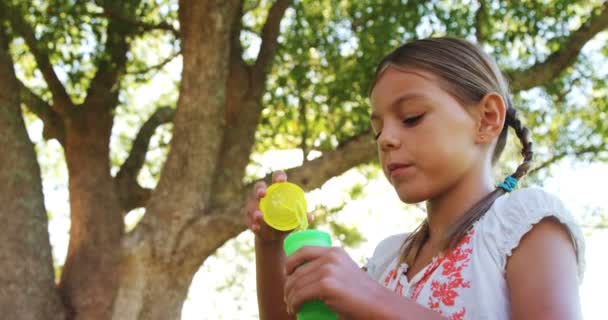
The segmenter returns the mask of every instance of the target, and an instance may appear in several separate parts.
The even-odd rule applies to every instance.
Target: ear
[[[495,92],[492,92],[485,95],[479,103],[478,114],[479,116],[477,130],[475,138],[475,142],[481,144],[489,144],[500,135],[505,123],[506,111],[506,105],[501,95]]]

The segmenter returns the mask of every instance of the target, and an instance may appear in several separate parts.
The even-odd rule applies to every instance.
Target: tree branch
[[[608,146],[606,144],[602,144],[598,146],[590,146],[577,150],[573,152],[569,152],[565,151],[555,155],[529,171],[528,175],[534,175],[539,171],[546,168],[568,156],[574,156],[576,157],[591,153],[596,154],[600,152],[608,150]]]
[[[134,75],[145,74],[153,70],[159,70],[161,69],[181,54],[181,52],[177,51],[161,61],[157,64],[150,66],[146,66],[148,67],[139,70],[127,71],[127,75],[128,74]]]
[[[287,170],[288,180],[302,186],[304,190],[309,191],[321,186],[332,177],[337,176],[356,166],[367,163],[375,159],[377,152],[371,131],[367,131],[348,140],[334,150],[324,154],[320,157],[304,164],[299,167]],[[244,211],[245,203],[251,193],[254,182],[242,187],[242,190],[235,195],[232,202],[222,203],[222,207],[214,207],[190,220],[182,229],[182,235],[176,243],[177,253],[190,255],[201,247],[200,244],[205,242],[211,236],[203,231],[212,230],[220,238],[213,238],[223,240],[218,242],[220,245],[247,229],[244,220]],[[267,184],[271,184],[271,173],[263,179]]]
[[[115,183],[118,189],[123,209],[129,210],[139,207],[144,206],[151,193],[151,190],[140,187],[137,182],[137,177],[144,163],[150,140],[157,128],[161,125],[172,121],[175,110],[169,107],[161,107],[155,111],[153,115],[143,124],[135,139],[130,153],[127,159],[121,167],[115,178]]]
[[[118,102],[118,79],[120,75],[125,70],[127,57],[126,54],[129,48],[128,38],[133,33],[130,29],[124,26],[124,23],[109,18],[105,48],[97,64],[97,70],[89,86],[84,103],[85,106],[93,105],[95,109],[108,109],[115,108]],[[104,12],[114,12],[112,5],[120,5],[120,2],[116,3],[108,4],[104,2],[103,7]]]
[[[230,68],[225,92],[227,92],[224,113],[227,129],[223,134],[219,160],[223,165],[223,170],[218,170],[214,177],[213,194],[213,206],[221,207],[234,201],[234,194],[240,192],[242,185],[242,181],[252,148],[255,142],[255,134],[259,121],[262,108],[261,102],[267,75],[267,67],[273,59],[277,48],[277,40],[280,22],[284,13],[290,2],[286,0],[277,0],[272,6],[262,31],[262,47],[256,63],[252,66],[245,64],[242,59],[239,36],[241,27],[242,2],[238,8],[239,18],[233,22],[230,38],[231,50]]]
[[[512,82],[511,88],[515,92],[522,90],[526,90],[543,84],[558,76],[563,70],[574,63],[583,46],[598,33],[608,28],[608,2],[605,2],[602,6],[595,9],[589,19],[577,30],[570,34],[570,35],[560,49],[552,54],[543,62],[535,65],[525,70],[518,70],[509,72],[508,75]]]
[[[106,10],[105,8],[103,13],[92,13],[91,15],[98,17],[108,18],[116,21],[122,23],[127,24],[133,27],[136,27],[141,34],[148,31],[157,30],[167,31],[173,34],[177,39],[181,35],[179,30],[174,28],[171,24],[165,22],[155,23],[150,23],[137,20],[124,16],[112,10]]]
[[[13,8],[9,9],[7,5],[0,4],[0,9],[10,12],[8,15],[12,26],[23,38],[34,58],[53,96],[53,108],[60,114],[65,114],[74,105],[68,94],[64,86],[57,76],[51,64],[45,44],[36,39],[35,34],[33,29],[18,11]]]
[[[267,72],[270,67],[278,48],[278,44],[277,39],[279,34],[281,21],[286,10],[292,2],[289,0],[277,0],[271,7],[266,21],[262,29],[261,36],[261,40],[262,40],[259,53],[253,68],[253,82],[264,88],[265,79]]]
[[[147,203],[153,191],[152,189],[142,187],[135,181],[126,180],[122,180],[115,180],[115,184],[120,203],[124,214],[125,214],[134,209],[144,207]]]
[[[63,145],[65,138],[65,128],[62,120],[59,114],[53,110],[49,104],[23,84],[22,82],[18,81],[20,98],[22,103],[26,105],[29,110],[44,122],[43,137],[47,140],[55,138]]]
[[[300,185],[306,192],[322,186],[328,179],[341,174],[352,168],[362,164],[368,163],[377,157],[377,148],[372,135],[371,131],[366,131],[346,141],[334,150],[325,153],[321,156],[298,167],[286,170],[289,181]],[[272,182],[272,175],[268,174],[263,180],[269,184]],[[254,184],[248,184],[242,192],[249,191]]]

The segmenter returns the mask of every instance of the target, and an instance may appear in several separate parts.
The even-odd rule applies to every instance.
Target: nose
[[[400,141],[397,136],[392,133],[391,130],[386,130],[387,128],[380,133],[380,135],[378,138],[378,144],[381,150],[381,151],[386,152],[391,150],[398,149],[401,145]]]

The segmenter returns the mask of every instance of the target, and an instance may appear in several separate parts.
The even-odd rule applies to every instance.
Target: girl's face
[[[454,186],[468,173],[481,163],[482,150],[475,142],[477,123],[474,116],[450,94],[440,87],[438,78],[431,73],[417,69],[399,70],[389,66],[380,77],[371,93],[372,114],[371,121],[377,140],[380,162],[385,174],[397,192],[401,200],[407,203],[416,203],[431,199],[447,191]]]

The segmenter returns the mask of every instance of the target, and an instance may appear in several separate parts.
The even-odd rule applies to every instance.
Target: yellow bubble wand
[[[273,228],[281,231],[298,230],[303,230],[308,228],[307,210],[307,204],[304,191],[298,185],[288,182],[279,182],[273,184],[267,189],[266,194],[260,201],[260,208],[263,214],[263,218],[266,223]]]

